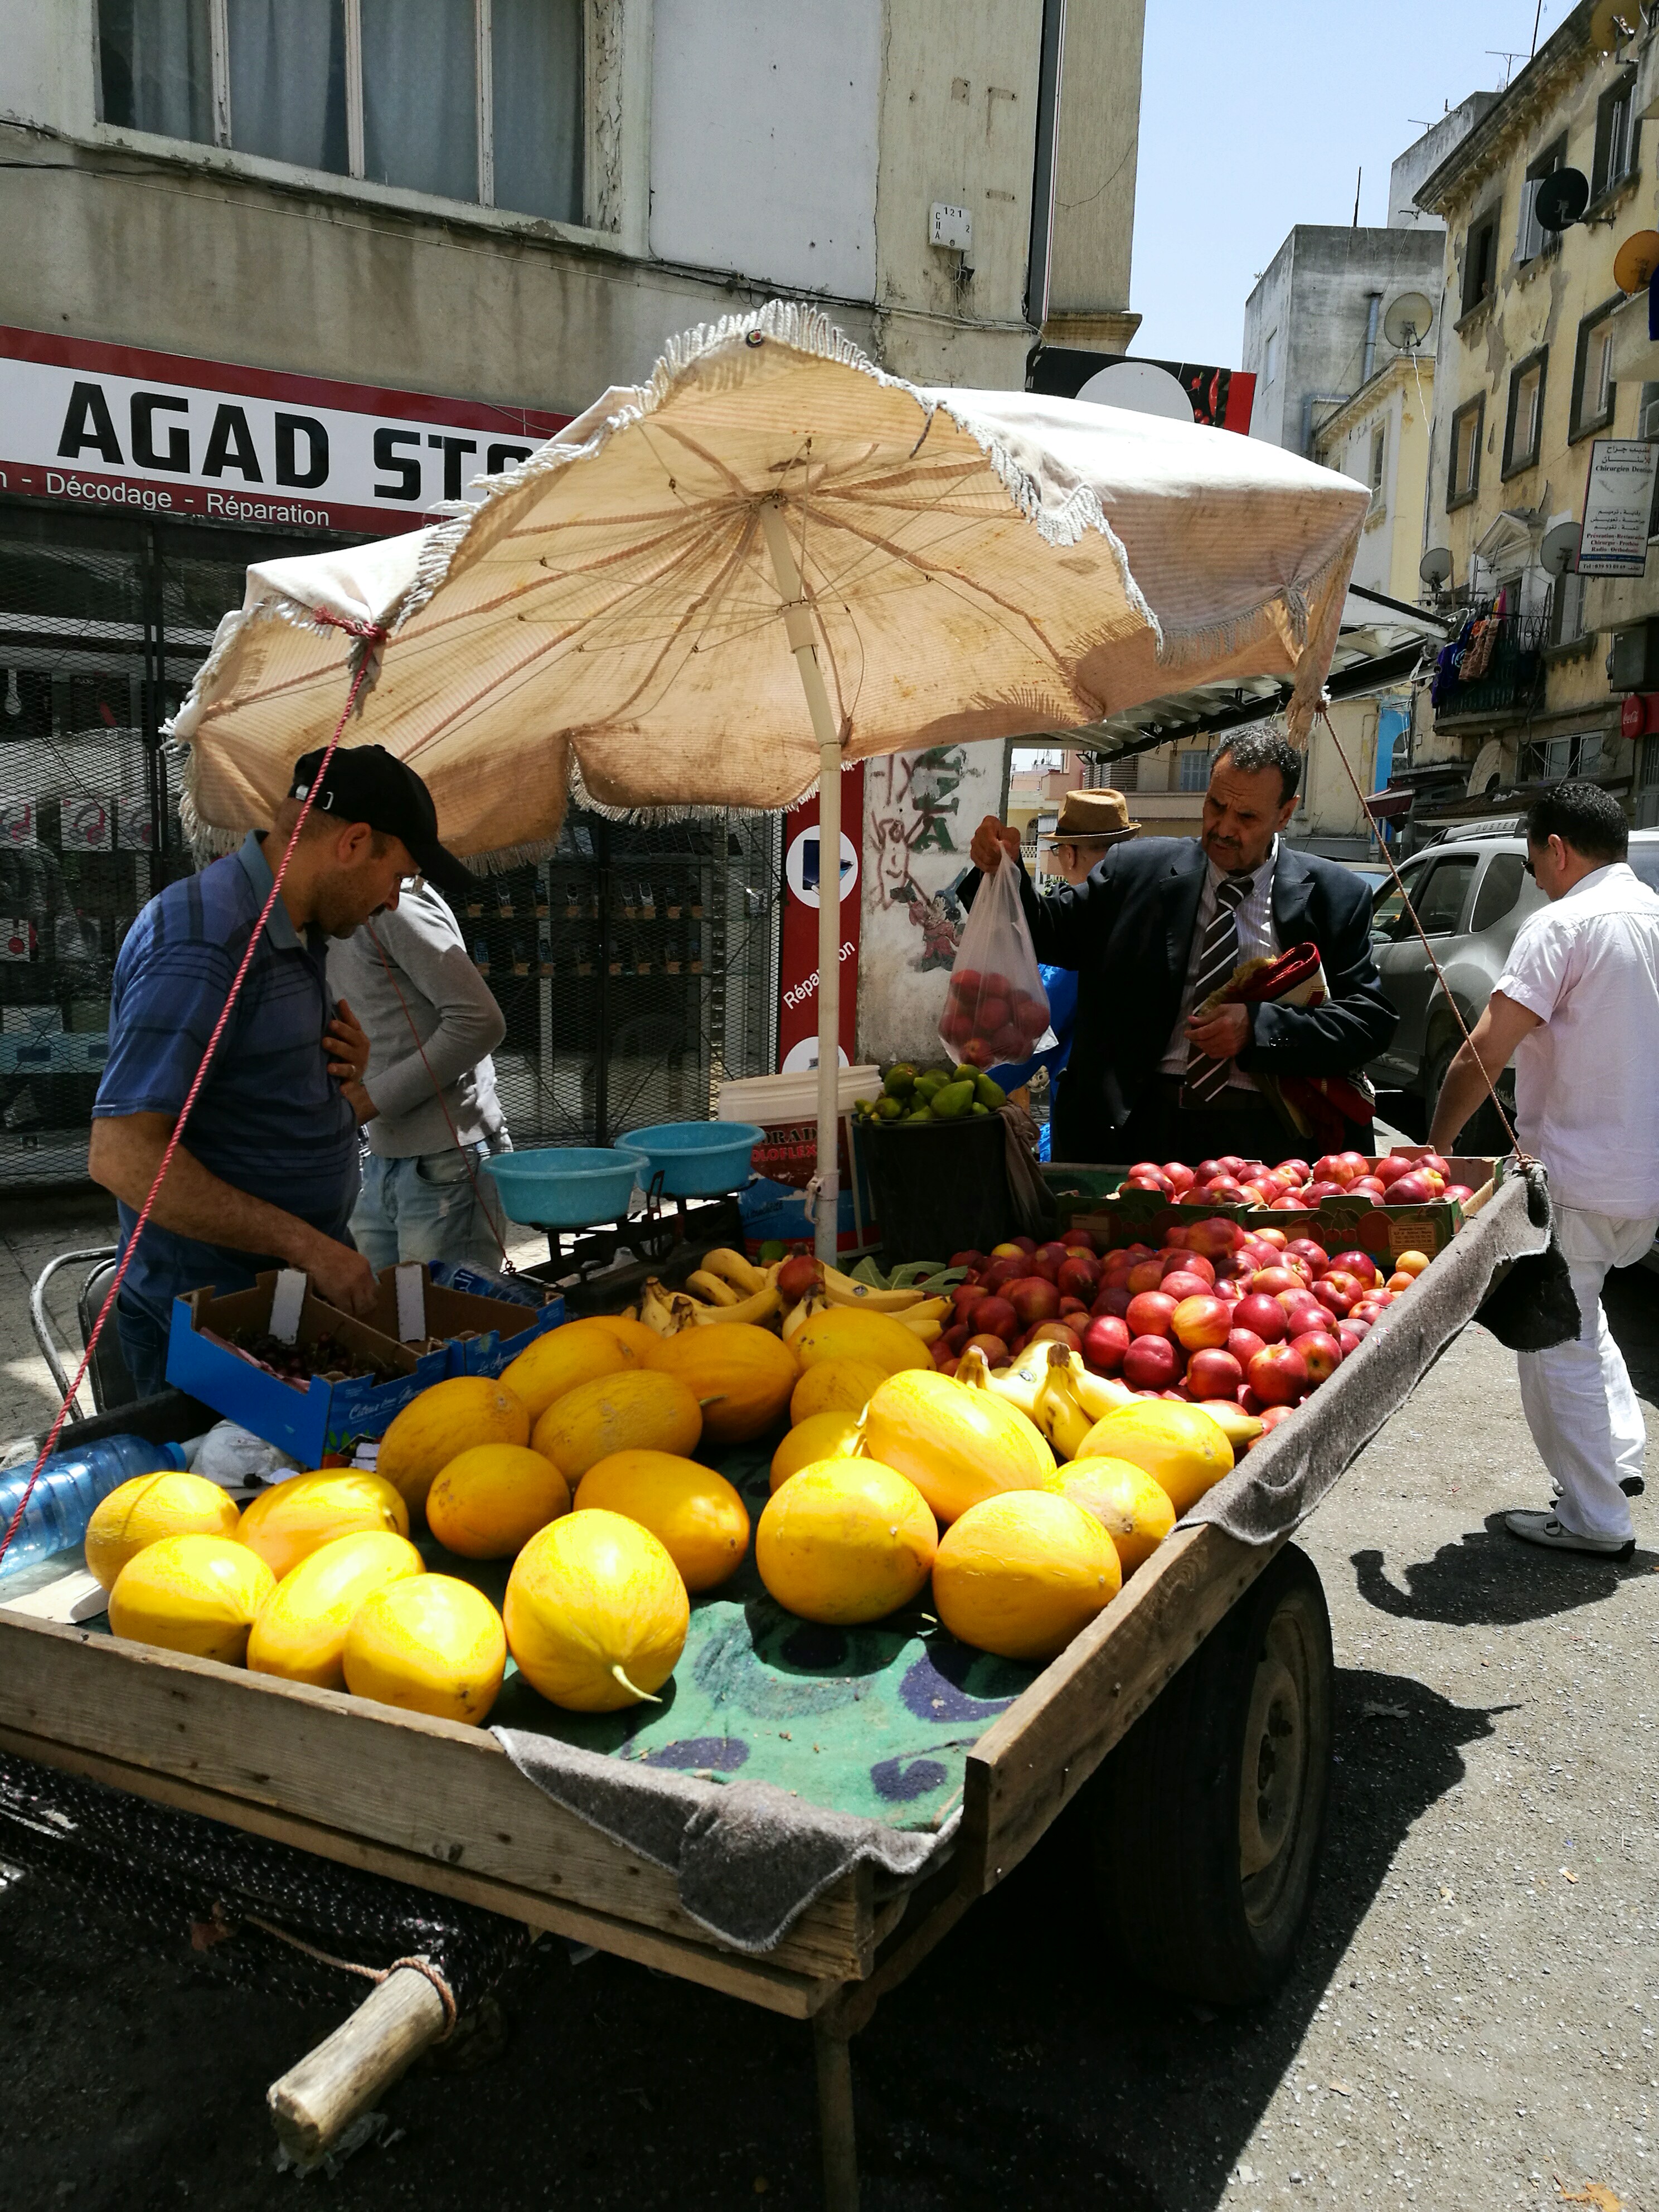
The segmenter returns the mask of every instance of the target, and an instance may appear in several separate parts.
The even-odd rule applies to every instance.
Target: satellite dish
[[[1419,563],[1419,577],[1425,582],[1437,589],[1451,577],[1453,568],[1452,556],[1449,549],[1436,547],[1425,550]]]
[[[1533,206],[1537,224],[1548,233],[1558,234],[1577,223],[1589,203],[1590,183],[1582,171],[1565,167],[1553,172],[1540,182]]]
[[[1411,351],[1419,349],[1426,336],[1433,318],[1433,306],[1427,295],[1413,290],[1400,296],[1388,307],[1382,325],[1385,339],[1398,351]]]
[[[1591,48],[1599,53],[1613,52],[1634,37],[1638,18],[1638,0],[1601,0],[1591,15],[1589,37]]]
[[[1646,289],[1659,264],[1659,230],[1637,231],[1621,243],[1615,254],[1613,267],[1614,280],[1621,291],[1630,295]]]
[[[1563,575],[1572,568],[1576,560],[1580,539],[1580,524],[1570,519],[1556,525],[1546,532],[1541,543],[1540,557],[1542,567],[1552,575]]]
[[[1147,361],[1121,360],[1097,371],[1083,384],[1075,396],[1079,399],[1189,423],[1195,421],[1191,400],[1177,378],[1157,364]]]

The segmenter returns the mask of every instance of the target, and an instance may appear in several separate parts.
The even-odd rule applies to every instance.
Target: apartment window
[[[1385,424],[1378,424],[1373,428],[1370,439],[1369,483],[1373,507],[1380,506],[1383,499],[1387,442]]]
[[[1472,222],[1466,236],[1461,313],[1466,316],[1494,292],[1497,271],[1498,209],[1495,206]]]
[[[1553,582],[1548,626],[1548,642],[1553,646],[1565,646],[1578,640],[1584,635],[1583,615],[1584,580],[1574,569],[1556,576]]]
[[[1505,435],[1503,475],[1505,478],[1536,465],[1540,448],[1547,349],[1542,349],[1516,365],[1510,376]]]
[[[582,217],[583,0],[97,0],[103,120],[113,125],[220,145],[307,167],[572,222]]]
[[[1566,140],[1563,135],[1550,146],[1527,168],[1522,185],[1516,260],[1523,264],[1534,258],[1557,242],[1557,234],[1545,230],[1536,218],[1536,202],[1539,188],[1546,179],[1566,163]]]
[[[1276,328],[1268,334],[1264,349],[1262,378],[1263,386],[1273,382],[1276,374],[1278,362],[1279,335]]]
[[[1484,393],[1455,411],[1450,424],[1450,454],[1447,499],[1449,508],[1473,501],[1478,489],[1481,440],[1484,424]]]
[[[1597,105],[1596,128],[1591,179],[1592,200],[1598,199],[1613,190],[1635,170],[1639,128],[1634,110],[1636,71],[1632,69],[1621,74],[1601,96]]]
[[[1616,407],[1616,387],[1613,375],[1614,327],[1611,314],[1624,295],[1617,294],[1580,322],[1577,343],[1570,438],[1577,439],[1610,424]]]
[[[1212,754],[1210,750],[1188,750],[1179,755],[1179,789],[1184,793],[1200,793],[1207,791]]]
[[[1594,781],[1610,771],[1612,739],[1597,732],[1581,735],[1570,735],[1533,743],[1522,748],[1521,764],[1522,781],[1549,783],[1568,778]]]

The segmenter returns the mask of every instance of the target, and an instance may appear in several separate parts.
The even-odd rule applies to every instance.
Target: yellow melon
[[[865,1360],[839,1358],[819,1361],[805,1370],[791,1395],[789,1407],[792,1425],[825,1413],[860,1413],[887,1376],[887,1370]]]
[[[691,1595],[711,1589],[728,1579],[747,1554],[750,1519],[740,1494],[721,1474],[688,1458],[654,1450],[628,1450],[611,1455],[589,1469],[578,1486],[574,1502],[577,1511],[601,1508],[638,1522],[664,1544]]]
[[[1121,1585],[1121,1568],[1113,1542],[1098,1520],[1069,1498],[1048,1490],[1006,1492],[971,1505],[942,1536],[933,1572],[933,1594],[939,1619],[959,1641],[1009,1659],[1042,1662],[1056,1656],[1115,1597]]]
[[[485,1721],[502,1684],[507,1645],[501,1616],[482,1592],[453,1577],[428,1574],[383,1587],[366,1600],[353,1619],[344,1644],[343,1668],[346,1684],[352,1694],[395,1706],[476,1725]]]
[[[528,1446],[484,1443],[459,1453],[438,1474],[427,1495],[426,1510],[429,1532],[447,1549],[461,1557],[481,1559],[511,1557],[537,1529],[570,1510],[571,1492],[566,1478],[551,1461]]]
[[[246,1660],[250,1670],[331,1688],[343,1688],[343,1657],[348,1629],[361,1604],[386,1583],[422,1575],[425,1569],[419,1552],[407,1538],[389,1531],[368,1531],[337,1537],[313,1552],[283,1577],[261,1607],[248,1641]]]
[[[234,1503],[219,1485],[185,1471],[167,1469],[129,1479],[104,1497],[94,1509],[84,1538],[85,1566],[107,1591],[130,1559],[149,1544],[168,1535],[190,1533],[234,1537],[240,1516]]]
[[[790,1339],[790,1346],[803,1370],[825,1360],[853,1359],[875,1365],[889,1375],[910,1369],[932,1369],[932,1353],[918,1335],[890,1315],[865,1312],[854,1308],[831,1307],[817,1313],[801,1326]]]
[[[518,1395],[497,1379],[477,1376],[450,1377],[428,1387],[393,1419],[379,1446],[376,1470],[398,1489],[413,1515],[422,1511],[428,1490],[441,1469],[462,1451],[474,1445],[492,1443],[523,1445],[529,1441],[531,1419]]]
[[[1177,1517],[1189,1510],[1214,1483],[1232,1470],[1234,1457],[1231,1445],[1217,1420],[1196,1406],[1173,1400],[1152,1399],[1115,1410],[1095,1424],[1073,1457],[1116,1457],[1128,1461],[1152,1477],[1169,1496]]]
[[[690,1612],[685,1586],[665,1546],[641,1524],[606,1510],[576,1511],[538,1531],[520,1552],[509,1575],[503,1612],[507,1643],[518,1666],[535,1690],[555,1704],[574,1711],[612,1711],[652,1697],[672,1674],[684,1648]]]
[[[798,1471],[771,1496],[761,1516],[756,1539],[757,1565],[766,1588],[779,1603],[807,1619],[842,1626],[876,1620],[913,1601],[926,1583],[939,1540],[933,1515],[916,1487],[892,1468],[866,1458],[817,1461]]]
[[[550,1404],[577,1385],[606,1374],[636,1368],[643,1364],[642,1354],[597,1318],[586,1318],[568,1322],[536,1339],[504,1369],[499,1380],[521,1401],[532,1424]],[[658,1341],[653,1333],[635,1323],[653,1345]]]
[[[185,1534],[162,1537],[137,1553],[123,1567],[110,1594],[109,1622],[115,1636],[234,1665],[242,1663],[253,1620],[275,1587],[275,1578],[266,1563],[240,1541],[228,1536]]]
[[[769,1331],[752,1324],[734,1322],[694,1327],[659,1340],[648,1361],[653,1369],[684,1381],[701,1404],[705,1440],[717,1445],[748,1442],[767,1432],[785,1417],[800,1370],[793,1351]]]
[[[951,1522],[974,1503],[1006,1490],[1042,1488],[1054,1470],[1054,1453],[1034,1423],[1006,1400],[988,1389],[974,1388],[932,1370],[892,1375],[876,1390],[863,1417],[862,1448],[870,1456],[896,1468],[915,1484],[941,1523]]]
[[[236,1529],[237,1539],[258,1554],[279,1580],[319,1546],[341,1535],[359,1531],[384,1530],[407,1536],[410,1525],[409,1508],[396,1486],[374,1472],[349,1468],[300,1473],[255,1496],[243,1512]]]
[[[1125,1577],[1130,1576],[1173,1530],[1176,1516],[1166,1492],[1139,1468],[1125,1460],[1096,1457],[1077,1459],[1057,1469],[1048,1486],[1095,1516],[1111,1538]]]
[[[817,1460],[856,1456],[860,1432],[858,1417],[850,1412],[814,1413],[793,1425],[778,1444],[770,1464],[770,1489],[775,1492],[787,1479],[804,1467]]]
[[[598,1462],[619,1450],[644,1448],[688,1455],[703,1434],[703,1417],[694,1390],[677,1376],[641,1368],[602,1376],[577,1387],[551,1405],[535,1424],[532,1447],[553,1462],[573,1486]]]
[[[655,1332],[639,1321],[620,1315],[605,1314],[582,1317],[583,1322],[591,1322],[594,1326],[610,1332],[622,1345],[634,1352],[641,1364],[647,1364],[647,1355],[659,1340]]]

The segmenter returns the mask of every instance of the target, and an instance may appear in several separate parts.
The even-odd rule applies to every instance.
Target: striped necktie
[[[1217,885],[1217,909],[1206,931],[1192,1003],[1194,1010],[1230,978],[1239,963],[1240,951],[1236,911],[1255,887],[1251,875],[1224,878]],[[1232,1059],[1212,1059],[1194,1046],[1190,1052],[1185,1073],[1186,1103],[1201,1106],[1212,1103],[1224,1090],[1233,1066]]]

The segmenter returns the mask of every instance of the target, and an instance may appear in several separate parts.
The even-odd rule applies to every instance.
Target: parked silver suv
[[[1518,819],[1453,829],[1402,865],[1400,872],[1464,1020],[1471,1028],[1484,1008],[1521,924],[1544,900],[1523,867],[1528,850]],[[1462,1036],[1419,939],[1391,878],[1375,895],[1370,927],[1383,989],[1401,1017],[1389,1049],[1367,1071],[1379,1089],[1404,1091],[1418,1099],[1429,1116]],[[1659,829],[1632,832],[1628,860],[1639,878],[1659,892]],[[1500,1152],[1506,1147],[1501,1127],[1488,1103],[1467,1127],[1463,1143],[1470,1152]],[[1499,1094],[1513,1111],[1513,1073],[1509,1070],[1498,1084]]]

